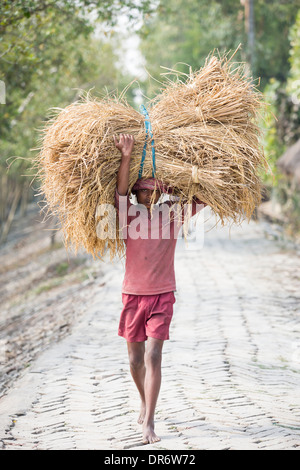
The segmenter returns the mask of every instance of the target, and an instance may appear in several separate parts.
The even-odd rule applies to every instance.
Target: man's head
[[[153,203],[157,203],[162,193],[169,193],[168,189],[163,183],[158,180],[154,178],[150,178],[144,179],[141,178],[137,180],[132,189],[132,193],[136,195],[139,204],[144,204],[147,208],[151,208],[150,207],[151,198],[154,197]],[[153,197],[153,193],[155,194]]]
[[[150,208],[151,202],[152,196],[153,198],[153,193],[155,193],[153,202],[156,204],[158,201],[161,194],[162,193],[158,190],[145,188],[140,189],[136,190],[136,195],[138,203],[144,205],[148,208]]]

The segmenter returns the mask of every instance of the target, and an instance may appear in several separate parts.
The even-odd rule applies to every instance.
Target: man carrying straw
[[[136,195],[140,212],[139,221],[142,228],[138,234],[132,237],[133,231],[128,230],[128,235],[125,239],[126,249],[126,259],[125,274],[122,289],[122,296],[123,308],[121,313],[118,334],[126,339],[131,373],[141,398],[141,407],[138,423],[143,424],[143,444],[151,444],[160,440],[154,430],[154,415],[161,384],[161,370],[162,352],[164,341],[169,339],[169,329],[173,313],[173,306],[176,300],[174,293],[176,289],[174,266],[174,258],[178,232],[184,220],[182,209],[175,225],[175,218],[169,218],[168,234],[171,236],[165,236],[166,225],[159,216],[161,209],[167,208],[169,214],[173,202],[169,201],[157,205],[161,194],[170,192],[168,188],[160,181],[154,178],[139,178],[132,189],[132,193]],[[123,228],[133,228],[137,218],[133,216],[134,205],[130,202],[128,191],[130,161],[134,145],[134,138],[130,135],[120,134],[119,141],[114,137],[115,145],[121,153],[121,161],[117,176],[117,185],[115,193],[115,205]],[[192,216],[207,205],[194,197],[192,204]],[[156,230],[157,237],[150,236],[154,225]]]

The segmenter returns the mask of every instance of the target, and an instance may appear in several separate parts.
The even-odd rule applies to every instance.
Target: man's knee
[[[144,365],[144,354],[138,353],[139,354],[134,353],[130,353],[132,354],[129,354],[129,359],[130,367],[133,371],[137,371],[141,369]]]
[[[146,365],[150,366],[155,367],[159,366],[161,364],[161,360],[162,354],[161,345],[158,345],[154,344],[152,345],[146,349],[145,357],[145,361]]]

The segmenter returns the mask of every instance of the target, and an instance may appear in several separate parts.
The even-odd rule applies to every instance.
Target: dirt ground
[[[72,326],[85,310],[85,297],[91,284],[101,284],[102,271],[101,262],[96,263],[85,253],[76,254],[66,251],[60,232],[56,230],[54,222],[50,220],[45,221],[36,204],[32,204],[29,208],[25,218],[16,220],[5,244],[0,247],[0,297],[1,301],[0,322],[0,362],[1,366],[0,385],[0,394],[3,395],[13,382],[31,363],[37,355],[53,342],[58,341],[70,332]],[[55,233],[54,244],[51,237]]]

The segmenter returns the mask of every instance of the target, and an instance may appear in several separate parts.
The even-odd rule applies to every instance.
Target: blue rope
[[[140,105],[140,109],[142,113],[145,117],[145,124],[146,136],[144,145],[143,150],[142,157],[140,165],[139,174],[139,180],[142,176],[144,163],[146,155],[146,152],[149,134],[151,139],[152,153],[152,176],[155,177],[156,170],[155,153],[154,139],[153,136],[151,123],[149,117],[147,110],[144,105]]]

